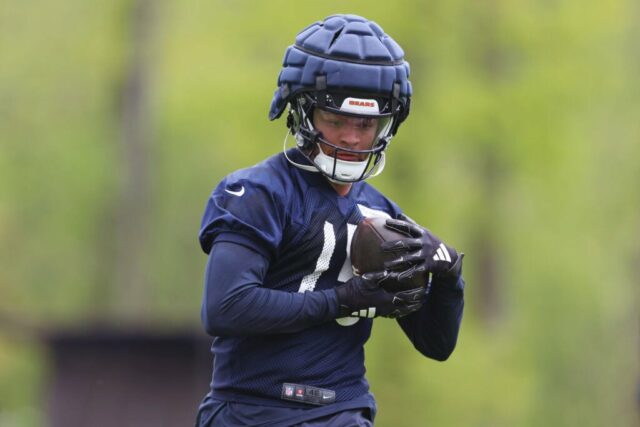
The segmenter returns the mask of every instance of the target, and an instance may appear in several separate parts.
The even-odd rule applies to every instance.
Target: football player
[[[308,26],[298,34],[294,44],[287,49],[268,117],[274,121],[286,111],[288,132],[283,151],[254,166],[231,173],[214,190],[206,206],[198,239],[208,258],[201,316],[206,332],[213,337],[213,378],[210,390],[199,407],[197,426],[295,425],[310,426],[371,426],[377,409],[365,376],[364,345],[370,335],[374,317],[394,318],[419,352],[438,361],[447,359],[456,344],[463,308],[462,256],[425,229],[410,221],[396,204],[364,181],[382,172],[389,143],[409,113],[412,90],[402,48],[375,23],[356,15],[334,15]],[[396,252],[398,258],[386,264],[387,270],[354,277],[349,256],[350,238],[361,219],[374,216],[387,218],[386,226],[407,237],[384,245],[383,249]],[[426,271],[433,274],[429,284],[395,293],[384,291],[385,280],[406,280]]]

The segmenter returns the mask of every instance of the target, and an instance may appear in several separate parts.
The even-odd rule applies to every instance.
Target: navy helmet
[[[378,174],[384,166],[384,151],[400,125],[408,115],[412,90],[409,78],[409,63],[405,61],[403,49],[375,23],[357,15],[332,15],[305,28],[297,36],[294,44],[287,48],[269,114],[270,121],[279,118],[289,104],[287,125],[296,139],[298,147],[314,166],[303,169],[319,171],[333,181],[342,183],[359,181]],[[346,116],[379,120],[378,133],[370,150],[352,150],[336,146],[325,140],[320,132],[315,129],[312,119],[315,108]],[[346,161],[339,158],[340,152],[367,155],[365,161]],[[322,149],[323,145],[331,147],[332,156],[327,156]]]

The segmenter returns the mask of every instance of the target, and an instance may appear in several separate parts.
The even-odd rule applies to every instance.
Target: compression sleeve
[[[224,241],[215,242],[210,252],[205,272],[203,301],[201,315],[205,329],[211,336],[229,336],[294,332],[335,319],[338,315],[338,305],[336,295],[333,289],[300,293],[275,290],[261,287],[269,265],[268,258],[262,253],[240,244]]]
[[[425,303],[420,310],[397,320],[407,337],[412,341],[415,348],[427,357],[441,361],[446,360],[454,350],[456,344],[462,318],[464,303],[464,280],[460,275],[454,287],[449,284],[438,283],[438,279],[433,280]]]

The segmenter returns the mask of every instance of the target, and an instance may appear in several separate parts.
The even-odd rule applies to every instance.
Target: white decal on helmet
[[[368,115],[375,114],[379,114],[379,107],[377,101],[374,99],[364,99],[349,97],[344,99],[339,111],[350,113]]]

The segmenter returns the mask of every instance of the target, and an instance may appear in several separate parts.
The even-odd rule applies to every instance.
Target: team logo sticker
[[[379,107],[377,101],[374,99],[364,99],[348,97],[344,99],[339,111],[357,114],[371,115],[375,115],[379,114]]]

